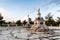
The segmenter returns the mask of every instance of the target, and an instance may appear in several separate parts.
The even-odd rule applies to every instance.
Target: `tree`
[[[17,20],[16,23],[19,27],[20,26],[22,25],[21,20]]]
[[[13,22],[8,22],[8,24],[11,24]]]
[[[0,12],[0,26],[2,26],[2,25],[5,21],[4,22],[3,17]]]
[[[29,18],[29,22],[30,24],[34,24],[34,22],[30,19],[32,18]]]
[[[58,18],[58,19],[56,23],[58,27],[60,23],[60,17],[56,17]]]
[[[3,18],[3,15],[2,17],[0,13],[0,20],[4,19]]]
[[[27,21],[25,19],[23,22],[23,25],[26,25],[27,23]]]
[[[50,14],[52,13],[48,13],[48,15],[44,18],[48,20],[51,19],[52,19],[53,15]]]
[[[46,21],[46,25],[51,26],[49,25],[55,26],[56,24],[53,18],[53,14],[52,16],[50,12],[45,18],[46,18],[46,19],[45,23]]]
[[[29,21],[31,22],[29,23],[33,25],[35,23],[33,21]]]

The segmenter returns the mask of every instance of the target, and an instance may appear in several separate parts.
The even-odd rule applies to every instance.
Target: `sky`
[[[22,20],[27,19],[27,15],[29,14],[29,17],[32,18],[33,21],[36,17],[37,15],[37,11],[40,7],[41,17],[45,18],[46,15],[51,12],[51,15],[53,15],[53,18],[56,19],[58,18],[56,17],[60,17],[60,0],[0,0],[0,12],[4,18],[4,20],[9,21],[15,21],[20,20],[24,21]]]

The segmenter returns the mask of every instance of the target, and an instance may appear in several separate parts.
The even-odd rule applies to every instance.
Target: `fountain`
[[[34,33],[38,33],[36,32],[42,33],[46,33],[50,32],[51,34],[52,30],[49,30],[49,29],[46,25],[44,20],[41,16],[40,9],[38,9],[38,11],[37,18],[35,18],[34,23],[34,24],[31,28],[31,32]]]

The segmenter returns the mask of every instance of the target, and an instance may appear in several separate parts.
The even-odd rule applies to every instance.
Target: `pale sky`
[[[31,17],[33,21],[34,20],[36,16],[38,8],[40,8],[41,15],[44,19],[46,15],[50,12],[52,13],[50,14],[52,14],[54,19],[57,19],[55,18],[60,17],[60,0],[0,0],[0,11],[2,15],[4,18],[4,20],[8,21],[12,21],[15,20],[13,21],[26,19],[28,14],[30,15],[30,19]]]

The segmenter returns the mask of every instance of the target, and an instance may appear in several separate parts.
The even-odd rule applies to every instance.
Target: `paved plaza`
[[[60,40],[60,30],[53,30],[55,31],[55,35],[47,34],[41,34],[43,33],[39,34],[30,34],[32,33],[27,30],[25,29],[27,28],[17,27],[0,27],[0,40],[54,40],[52,39]]]

